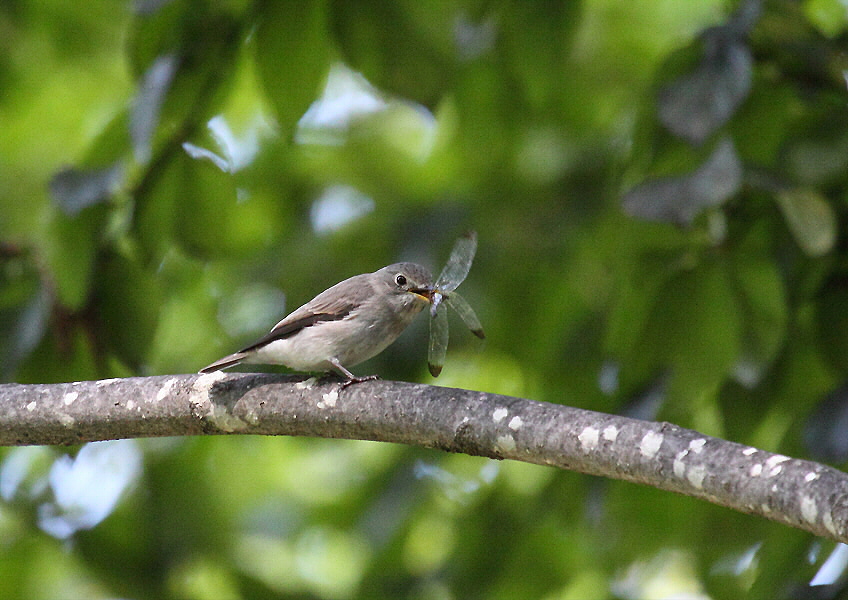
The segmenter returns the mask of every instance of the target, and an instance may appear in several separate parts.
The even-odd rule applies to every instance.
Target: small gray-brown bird
[[[291,313],[274,326],[269,333],[254,343],[201,369],[200,373],[208,373],[242,363],[283,365],[298,371],[327,371],[335,369],[347,378],[343,385],[376,378],[376,376],[356,377],[350,372],[350,368],[380,353],[397,338],[419,312],[430,303],[433,291],[432,277],[428,270],[416,263],[397,263],[382,268],[374,272],[353,276],[331,287]]]

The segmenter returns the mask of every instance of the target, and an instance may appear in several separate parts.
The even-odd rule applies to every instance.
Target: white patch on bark
[[[516,447],[516,443],[513,437],[509,435],[503,435],[497,437],[495,447],[497,451],[502,453],[514,451]]]
[[[508,409],[503,407],[499,407],[494,410],[492,416],[494,423],[499,423],[508,416]]]
[[[695,440],[690,441],[689,446],[689,450],[697,454],[701,453],[707,441],[705,438],[700,438]]]
[[[339,395],[337,390],[333,390],[329,392],[322,395],[322,400],[317,403],[317,407],[320,409],[332,408],[336,406]]]
[[[782,455],[773,455],[767,459],[765,465],[772,468],[778,465],[783,462],[790,460],[790,458],[786,456]]]
[[[210,373],[201,375],[194,381],[193,390],[196,394],[202,395],[202,399],[209,400],[209,393],[215,383],[226,378],[226,374],[220,370]]]
[[[523,422],[520,416],[515,416],[509,421],[508,427],[514,431],[518,431],[522,426]]]
[[[298,382],[294,384],[295,389],[311,389],[317,381],[317,377],[310,377],[303,381]]]
[[[814,498],[805,495],[801,500],[800,506],[802,517],[809,523],[814,524],[818,517],[818,511],[816,502]]]
[[[37,405],[36,401],[31,401],[26,405],[26,409],[30,412],[31,412],[35,409]]]
[[[687,478],[691,485],[697,489],[702,489],[703,485],[703,481],[707,472],[705,465],[694,465],[688,468]]]
[[[749,447],[742,451],[743,455],[748,456],[750,456],[758,452],[758,449],[753,447]]]
[[[68,406],[74,402],[79,396],[78,392],[69,392],[63,395],[63,402],[65,406]]]
[[[757,464],[752,465],[751,469],[750,470],[750,476],[753,477],[757,477],[761,475],[762,473],[763,468],[762,464],[757,463]]]
[[[596,448],[598,444],[599,434],[599,430],[588,425],[578,436],[578,440],[580,441],[583,452],[587,453]]]
[[[664,438],[662,434],[651,431],[649,431],[643,438],[640,443],[640,453],[648,459],[653,459],[659,451]]]
[[[823,513],[822,517],[822,521],[824,526],[829,532],[835,536],[839,535],[838,534],[831,512],[828,510]]]
[[[154,401],[159,402],[165,399],[169,396],[174,385],[178,380],[175,378],[171,378],[166,380],[162,387],[157,393]]]
[[[781,463],[791,460],[788,456],[780,455],[773,455],[765,461],[765,465],[769,470],[766,476],[768,477],[772,477],[776,476],[782,472],[782,468]]]
[[[202,374],[195,380],[189,400],[194,412],[202,418],[208,418],[215,426],[224,431],[231,432],[242,430],[248,427],[248,424],[241,419],[231,414],[226,407],[214,404],[210,397],[210,391],[217,382],[228,377],[225,373],[219,370],[208,374]]]
[[[224,406],[213,405],[213,412],[211,417],[216,426],[224,431],[229,432],[241,431],[247,428],[249,424],[240,418],[231,414]]]
[[[676,455],[673,464],[673,471],[675,476],[682,479],[685,475],[686,467],[685,463],[683,459],[688,455],[688,450],[683,450]]]
[[[816,480],[820,478],[820,474],[815,472],[808,472],[804,479],[807,482],[811,482]]]
[[[617,427],[613,425],[608,425],[603,431],[603,438],[607,441],[611,442],[615,442],[617,438],[619,432]]]

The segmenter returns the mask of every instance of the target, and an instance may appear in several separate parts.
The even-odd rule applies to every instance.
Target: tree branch
[[[848,544],[848,475],[829,466],[788,457],[712,437],[666,423],[651,422],[495,394],[389,381],[364,382],[342,389],[336,381],[261,374],[225,374],[218,372],[207,375],[178,375],[53,384],[0,384],[0,445],[72,444],[105,439],[212,434],[294,435],[368,440],[410,444],[499,459],[512,459],[640,483],[702,499],[749,514],[758,515]]]

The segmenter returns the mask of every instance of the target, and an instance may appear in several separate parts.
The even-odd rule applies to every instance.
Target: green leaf
[[[818,121],[808,126],[808,130],[788,141],[782,153],[780,168],[786,172],[792,181],[812,187],[820,187],[844,184],[846,170],[848,170],[848,122],[842,105],[838,110],[824,116]]]
[[[185,183],[180,172],[183,158],[179,158],[158,166],[159,170],[150,176],[149,185],[139,192],[135,199],[136,208],[133,223],[133,229],[146,261],[157,265],[175,242],[176,205],[186,192]]]
[[[818,343],[823,355],[839,374],[848,372],[848,310],[848,289],[840,288],[826,290],[817,301],[817,317]]]
[[[96,305],[100,326],[110,349],[126,364],[136,371],[143,364],[155,332],[163,297],[161,286],[154,272],[144,269],[138,262],[116,254],[112,254],[102,260],[98,273],[96,295]]]
[[[225,353],[233,350],[231,342],[221,342],[225,338],[217,318],[215,303],[208,290],[215,285],[201,275],[194,280],[183,283],[163,301],[161,318],[153,340],[148,362],[152,372],[176,372],[194,372],[206,364]]]
[[[29,354],[44,335],[50,313],[50,296],[42,285],[38,274],[34,266],[21,255],[0,262],[0,379],[7,380],[12,376],[17,365]]]
[[[267,94],[275,110],[279,124],[285,135],[290,136],[294,131],[296,124],[312,102],[317,99],[329,68],[330,58],[326,27],[326,4],[322,1],[303,2],[265,2],[261,23],[256,33],[256,49],[260,75]]]
[[[843,32],[848,24],[848,15],[844,2],[837,0],[808,0],[803,3],[803,9],[805,14],[811,23],[824,35],[828,37],[834,37]]]
[[[808,188],[798,188],[779,192],[776,197],[778,204],[797,243],[808,256],[815,257],[822,256],[831,250],[835,244],[837,232],[836,216],[826,199],[814,189]]]
[[[234,177],[215,166],[212,161],[191,159],[187,155],[179,159],[183,194],[176,204],[175,220],[178,236],[177,240],[189,254],[202,259],[231,258],[251,251],[272,238],[276,215],[262,198],[253,196],[238,197]]]
[[[456,69],[456,51],[454,34],[463,15],[457,14],[455,3],[440,1],[396,0],[392,2],[333,2],[331,12],[333,33],[347,64],[364,75],[370,82],[379,88],[434,108],[452,86]]]
[[[15,374],[15,381],[22,383],[43,383],[77,381],[103,377],[103,372],[97,367],[89,333],[80,327],[72,326],[53,331],[48,335],[43,336],[39,344],[22,363]]]
[[[173,0],[150,14],[136,15],[129,43],[129,54],[140,83],[131,113],[130,124],[137,161],[145,163],[174,141],[174,137],[185,138],[214,115],[231,82],[237,54],[244,40],[244,7],[222,3]]]
[[[44,256],[55,284],[59,303],[71,310],[79,310],[88,298],[97,249],[108,214],[107,207],[100,204],[82,210],[76,217],[71,218],[58,211],[51,212],[49,223],[45,229],[43,244]]]
[[[147,71],[157,58],[166,53],[175,51],[182,42],[181,36],[183,24],[189,17],[191,9],[190,3],[184,0],[173,0],[162,4],[154,11],[138,11],[131,25],[128,43],[128,53],[131,65],[136,76],[140,76]]]
[[[658,257],[643,257],[635,262],[623,276],[623,280],[616,288],[616,292],[607,321],[604,343],[605,351],[620,358],[629,354],[643,334],[647,322],[663,286],[674,273],[669,267],[669,257],[666,255]]]
[[[491,52],[501,55],[505,64],[517,81],[514,90],[522,95],[514,100],[534,110],[568,114],[575,110],[570,104],[582,102],[570,95],[571,85],[563,80],[563,67],[573,49],[572,43],[585,9],[582,2],[540,1],[531,2],[511,2],[498,7],[498,21],[511,23],[509,27],[499,28],[491,14],[477,21],[461,13],[456,18],[457,44],[460,57],[473,59]],[[597,98],[591,101],[596,106]]]
[[[130,156],[131,144],[129,127],[130,109],[125,109],[118,113],[104,126],[100,132],[90,143],[82,160],[75,165],[79,168],[94,169],[112,167]]]
[[[229,258],[243,254],[272,239],[275,234],[275,224],[279,218],[272,199],[261,195],[249,196],[239,199],[233,175],[223,171],[210,160],[192,158],[182,149],[167,164],[146,193],[138,199],[138,207],[135,229],[147,260],[157,264],[176,244],[191,256],[202,259]],[[193,153],[200,155],[196,148]]]
[[[646,330],[646,335],[636,351],[654,357],[660,367],[671,368],[677,389],[688,395],[700,393],[717,385],[728,375],[739,354],[741,333],[739,306],[724,266],[720,263],[708,263],[694,270],[679,274],[670,280],[659,295]]]
[[[771,364],[782,347],[785,340],[788,315],[785,286],[776,263],[767,256],[740,251],[733,264],[733,283],[737,290],[737,297],[743,318],[742,323],[741,353],[734,370],[737,381],[748,387],[752,387],[759,382],[764,372]]]
[[[738,152],[744,162],[759,165],[769,165],[774,163],[782,146],[785,142],[786,131],[794,121],[799,113],[805,110],[802,99],[798,97],[798,92],[788,81],[770,81],[756,81],[750,96],[741,107],[728,128],[731,132]],[[768,123],[769,127],[763,127],[762,123]]]

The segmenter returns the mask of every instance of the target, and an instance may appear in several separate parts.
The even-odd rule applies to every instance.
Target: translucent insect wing
[[[429,371],[433,377],[437,377],[440,373],[444,364],[449,336],[448,327],[447,310],[444,306],[441,310],[437,310],[430,321],[430,334],[428,354]]]
[[[438,278],[435,287],[447,291],[451,291],[457,288],[466,278],[470,270],[476,250],[477,244],[476,232],[471,231],[458,239],[454,246],[447,263]]]
[[[455,291],[444,297],[444,303],[455,311],[474,335],[481,339],[485,339],[485,335],[483,331],[482,325],[469,303]]]

